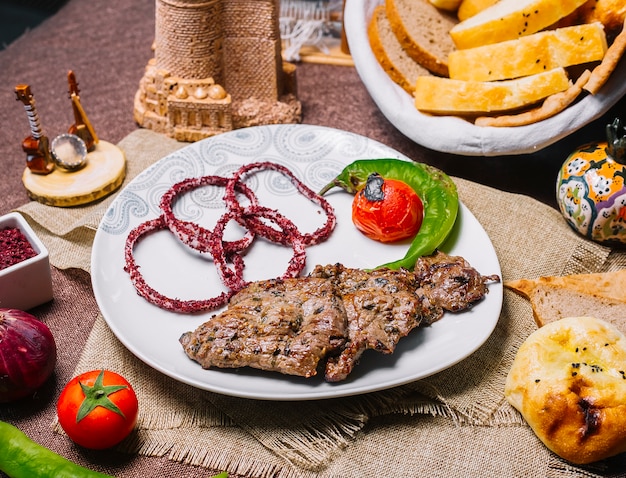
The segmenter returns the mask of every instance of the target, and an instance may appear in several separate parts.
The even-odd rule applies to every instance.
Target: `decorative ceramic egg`
[[[606,127],[607,141],[586,144],[570,154],[559,171],[556,187],[557,202],[562,214],[572,228],[591,240],[608,245],[626,244],[626,130],[619,119],[616,119]]]

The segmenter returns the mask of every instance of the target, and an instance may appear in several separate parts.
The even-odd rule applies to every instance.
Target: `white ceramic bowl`
[[[626,61],[622,60],[607,82],[595,96],[589,95],[555,116],[533,124],[516,127],[481,127],[457,117],[449,116],[431,116],[419,112],[414,106],[412,97],[390,79],[374,57],[368,40],[367,27],[374,8],[385,0],[346,0],[344,26],[355,67],[368,92],[383,114],[401,133],[421,145],[437,151],[469,156],[493,156],[532,153],[544,148],[571,134],[606,113],[626,92]]]
[[[51,274],[48,251],[21,214],[13,212],[0,217],[0,230],[7,228],[18,228],[24,235],[37,254],[32,257],[0,270],[0,308],[13,308],[23,310],[27,310],[51,300],[53,296]]]

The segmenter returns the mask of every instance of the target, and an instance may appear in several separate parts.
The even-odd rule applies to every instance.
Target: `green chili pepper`
[[[96,472],[80,466],[33,441],[19,429],[5,422],[0,421],[0,470],[12,478],[114,478],[109,475]]]
[[[459,206],[457,189],[451,178],[439,169],[426,164],[395,159],[374,159],[370,160],[358,160],[345,167],[341,173],[331,182],[322,189],[319,194],[323,195],[334,187],[340,187],[351,194],[355,194],[365,186],[368,176],[372,173],[378,173],[384,178],[399,180],[411,186],[420,197],[424,205],[424,217],[420,230],[413,240],[406,254],[402,259],[384,264],[377,267],[395,269],[403,268],[413,269],[418,258],[422,256],[432,254],[447,238],[455,223]]]

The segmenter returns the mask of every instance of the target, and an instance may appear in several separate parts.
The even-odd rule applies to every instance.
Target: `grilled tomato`
[[[424,207],[421,199],[411,187],[402,181],[384,178],[377,173],[373,173],[368,176],[365,186],[356,193],[352,205],[352,220],[357,229],[371,239],[385,243],[398,241],[415,236],[421,227],[424,214]]]

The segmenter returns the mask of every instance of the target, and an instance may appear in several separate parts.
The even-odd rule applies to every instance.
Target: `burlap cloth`
[[[151,456],[166,456],[172,459],[254,477],[351,477],[384,474],[390,476],[519,476],[604,476],[611,463],[601,463],[585,469],[573,467],[549,453],[503,396],[503,383],[518,346],[535,328],[529,303],[505,289],[503,309],[495,332],[479,350],[457,365],[431,377],[395,389],[356,397],[295,403],[259,401],[230,397],[198,390],[162,375],[139,361],[117,341],[101,316],[97,318],[75,373],[102,367],[120,371],[133,383],[142,406],[137,432],[123,444],[125,450]],[[626,265],[626,257],[574,235],[557,211],[529,197],[506,193],[455,177],[461,199],[490,235],[500,261],[504,279],[613,270]],[[49,250],[51,263],[60,269],[77,268],[89,271],[91,246],[97,227],[113,196],[96,204],[77,208],[53,208],[32,202],[20,208]],[[126,183],[150,164],[185,145],[148,130],[137,130],[118,143],[128,160]]]

